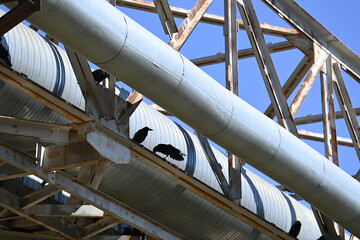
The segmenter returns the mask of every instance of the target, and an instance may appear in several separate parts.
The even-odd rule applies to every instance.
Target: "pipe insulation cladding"
[[[73,49],[140,92],[207,137],[290,189],[354,234],[360,237],[360,183],[326,159],[320,154],[257,110],[230,92],[172,48],[105,1],[93,0],[42,0],[43,10],[29,17],[28,21]]]
[[[191,239],[269,239],[268,237],[188,190],[178,185],[132,157],[130,163],[118,165],[110,162],[99,186],[99,190],[117,199],[179,233]],[[71,66],[64,50],[50,42],[23,24],[20,24],[3,36],[3,43],[9,51],[14,70],[25,74],[39,84],[54,92],[61,92],[60,97],[84,110],[84,101]],[[179,162],[168,158],[167,160],[195,178],[221,193],[221,189],[211,169],[197,137],[144,103],[141,103],[130,118],[130,136],[143,127],[148,126],[153,129],[142,144],[148,149],[153,149],[158,143],[167,143],[177,147],[186,154],[184,161]],[[317,239],[321,234],[313,214],[310,210],[259,177],[244,167],[242,171],[242,206],[257,214],[287,232],[297,219],[303,224],[298,239],[309,240]],[[36,102],[0,81],[0,114],[29,120],[50,121],[58,123],[64,123],[62,118],[48,118],[53,115],[53,111],[42,112]],[[8,135],[0,136],[1,139],[24,151],[29,151],[33,150],[36,140],[27,140],[17,137],[10,139]],[[213,148],[217,161],[221,164],[224,175],[228,176],[228,161],[225,155]],[[117,94],[126,100],[129,93],[117,87]],[[7,104],[14,104],[15,99],[17,107],[8,112]],[[67,172],[76,176],[77,171],[68,169]],[[23,114],[25,108],[28,114]],[[0,16],[4,13],[0,9]]]

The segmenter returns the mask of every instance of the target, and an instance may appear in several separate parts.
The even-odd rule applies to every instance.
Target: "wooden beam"
[[[256,59],[262,75],[269,95],[273,106],[274,106],[276,115],[280,124],[281,125],[295,135],[297,135],[297,130],[291,114],[290,113],[289,108],[281,88],[280,82],[279,80],[273,63],[262,32],[261,31],[257,17],[253,6],[251,0],[238,0],[237,2],[240,13],[245,24],[246,31],[251,44],[255,52]]]
[[[4,35],[6,33],[11,29],[31,15],[37,11],[41,10],[41,0],[21,0],[23,1],[19,1],[18,5],[9,11],[0,18],[0,36]]]
[[[285,98],[288,99],[310,68],[313,62],[313,58],[310,58],[306,56],[303,57],[303,58],[292,73],[284,85],[283,84],[282,91],[283,93]],[[267,117],[274,118],[275,116],[275,110],[272,104],[270,104],[264,113]]]
[[[165,34],[168,34],[170,38],[173,38],[173,34],[177,32],[178,30],[174,17],[170,9],[170,8],[169,4],[167,0],[153,0],[155,7],[159,17],[164,30]]]
[[[193,59],[191,59],[192,62],[199,67],[215,64],[221,63],[225,62],[225,57],[226,59],[225,53],[219,53],[217,54],[199,58]],[[296,47],[293,44],[288,41],[282,41],[284,42],[272,43],[267,44],[270,53],[274,53],[293,49]],[[239,59],[243,59],[247,58],[254,57],[254,53],[253,48],[248,48],[246,49],[238,50],[237,57]]]
[[[117,5],[130,8],[139,10],[144,11],[156,13],[156,9],[155,8],[154,3],[146,1],[140,0],[117,0]],[[261,29],[264,34],[266,34],[283,37],[285,36],[298,35],[298,31],[292,29],[275,26],[273,26],[267,23],[263,23],[265,24],[260,24]],[[205,23],[223,26],[225,21],[223,16],[205,13],[200,21]],[[187,18],[191,10],[180,8],[170,6],[171,11],[174,17],[183,18]],[[244,24],[242,20],[237,20],[239,25],[239,29],[245,29]]]
[[[290,111],[293,118],[296,116],[300,108],[308,94],[316,79],[322,67],[326,60],[329,56],[329,53],[326,52],[322,49],[316,45],[314,45],[314,62],[312,66],[295,97],[290,106]]]
[[[198,0],[197,2],[183,22],[179,27],[176,33],[174,33],[172,38],[168,44],[176,50],[179,51],[195,28],[199,22],[202,17],[210,6],[213,1],[214,0]]]

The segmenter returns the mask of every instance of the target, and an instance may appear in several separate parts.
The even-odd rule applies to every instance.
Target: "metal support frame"
[[[131,8],[143,11],[151,12],[155,13],[157,12],[154,3],[148,1],[138,0],[117,0],[117,5],[120,6]],[[273,26],[267,23],[263,23],[265,24],[260,24],[260,27],[263,33],[266,34],[283,37],[286,36],[293,36],[293,35],[297,36],[298,34],[297,30],[292,29],[275,26]],[[206,12],[200,20],[200,22],[222,26],[224,25],[224,17],[222,16],[207,13]],[[170,6],[170,9],[174,17],[183,18],[187,18],[191,10],[175,7]],[[239,25],[239,29],[245,29],[244,24],[242,20],[237,20]]]
[[[199,22],[202,17],[210,6],[213,1],[214,0],[198,0],[194,7],[192,9],[179,27],[176,33],[173,34],[172,38],[168,44],[175,49],[179,51],[186,41]]]
[[[303,57],[303,58],[292,73],[282,88],[282,92],[283,92],[286,99],[288,99],[305,75],[309,70],[313,62],[313,58],[310,58],[306,56]],[[275,118],[275,111],[274,107],[271,103],[264,113],[266,115],[271,118]]]
[[[226,88],[233,93],[238,96],[239,95],[238,72],[238,53],[237,38],[238,28],[236,12],[236,0],[224,0],[224,18],[225,22],[223,32],[224,30],[225,42],[225,60],[226,82]],[[241,160],[236,156],[229,152],[228,153],[229,182],[229,189],[230,199],[239,205],[241,200],[242,195],[241,186]]]
[[[174,33],[178,32],[177,26],[170,8],[169,4],[167,0],[153,0],[157,12],[161,22],[163,28],[165,33],[169,35],[170,39],[172,39]]]
[[[138,228],[154,237],[159,237],[165,239],[183,239],[183,237],[173,233],[169,230],[165,230],[158,223],[154,223],[149,219],[118,201],[100,192],[89,186],[83,184],[63,172],[52,172],[49,174],[43,172],[41,168],[34,162],[38,161],[33,157],[2,142],[0,145],[0,159],[19,168],[24,168],[28,169],[51,184],[66,190],[83,201],[90,202],[96,207],[111,214],[111,215]],[[71,239],[77,239],[82,233],[76,225],[72,225],[71,230],[70,230],[63,225],[56,222],[49,224],[48,218],[40,217],[35,217],[27,215],[20,209],[20,205],[11,199],[16,199],[16,195],[11,197],[7,197],[0,202],[0,205],[19,215],[37,223],[47,228]]]
[[[31,15],[37,11],[41,11],[41,0],[18,0],[18,5],[0,18],[0,36],[4,35],[6,33],[11,29]]]
[[[217,54],[204,57],[197,58],[195,59],[191,59],[192,62],[199,67],[226,62],[225,61],[226,58],[225,53],[217,53]],[[274,53],[288,50],[296,48],[293,44],[288,41],[283,41],[281,42],[275,43],[271,43],[267,44],[270,53]],[[249,58],[254,56],[254,52],[252,48],[248,48],[246,49],[238,50],[237,59],[242,59]]]
[[[336,78],[333,82],[334,84],[334,88],[341,110],[343,113],[345,121],[347,127],[355,149],[355,150],[360,162],[360,130],[359,123],[352,104],[343,79],[341,72],[340,66],[338,62],[333,63],[333,68]],[[354,178],[360,179],[360,169]]]
[[[287,129],[292,133],[297,136],[297,130],[292,116],[290,113],[289,108],[281,88],[280,82],[279,80],[273,63],[262,32],[261,31],[257,17],[253,6],[251,0],[238,0],[237,2],[240,13],[244,22],[246,31],[252,46],[255,51],[255,55],[269,95],[273,106],[274,106],[276,115],[280,124]]]
[[[328,53],[316,45],[314,45],[314,62],[312,66],[302,84],[299,90],[293,100],[290,106],[290,111],[293,118],[296,116],[300,108],[308,94],[316,79],[322,67],[326,60],[329,56],[329,53]]]
[[[229,185],[222,171],[222,166],[218,163],[209,143],[206,137],[197,132],[196,131],[196,135],[199,140],[200,143],[208,161],[212,169],[221,188],[224,194],[224,196],[230,199],[230,192]]]

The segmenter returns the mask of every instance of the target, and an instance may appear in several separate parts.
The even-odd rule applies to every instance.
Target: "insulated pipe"
[[[43,10],[31,16],[28,20],[33,24],[70,47],[140,92],[204,135],[287,187],[350,231],[360,237],[360,185],[356,180],[330,162],[316,151],[242,100],[231,93],[184,57],[125,15],[104,1],[94,0],[42,0]]]
[[[191,239],[253,239],[264,240],[270,238],[188,190],[180,186],[154,170],[141,163],[133,157],[129,163],[120,165],[110,162],[99,186],[99,190],[112,197],[119,199],[124,203],[158,222]],[[71,66],[63,49],[57,48],[58,55],[52,51],[55,46],[23,24],[19,24],[4,36],[4,45],[9,50],[14,70],[21,72],[48,89],[55,92],[60,86],[64,87],[62,98],[84,109],[81,93]],[[152,150],[158,143],[167,143],[176,147],[186,154],[184,161],[176,161],[168,157],[166,160],[217,191],[222,192],[219,185],[196,136],[146,104],[143,101],[130,117],[129,129],[131,138],[141,127],[148,126],[153,129],[142,144],[146,148]],[[321,234],[313,214],[309,209],[251,172],[244,166],[242,172],[242,206],[287,232],[295,221],[301,221],[302,225],[298,238],[302,240],[310,240],[317,239]],[[0,107],[0,115],[15,116],[19,118],[61,122],[62,119],[48,118],[55,112],[49,111],[42,114],[38,105],[34,105],[30,98],[19,92],[11,92],[6,84],[1,84]],[[6,134],[2,139],[22,150],[29,151],[33,150],[36,140],[32,139],[27,141],[17,136],[11,139]],[[224,154],[213,148],[217,161],[221,164],[224,175],[228,178],[228,159]],[[21,108],[15,108],[9,113],[6,106],[15,99],[23,99],[16,102]],[[35,190],[39,190],[40,184],[25,178],[24,183]],[[129,93],[118,87],[116,93],[124,99],[128,97]],[[68,201],[61,194],[56,197],[64,204]],[[69,174],[77,175],[77,170],[67,170]],[[27,115],[22,115],[22,108],[27,108]],[[64,68],[57,67],[62,63]],[[62,79],[58,76],[67,76]],[[0,15],[4,14],[0,9]]]

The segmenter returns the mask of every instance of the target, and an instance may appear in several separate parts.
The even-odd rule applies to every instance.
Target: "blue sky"
[[[358,40],[360,29],[352,26],[360,22],[360,16],[357,12],[360,7],[360,2],[355,0],[345,1],[340,5],[338,1],[328,0],[319,0],[315,1],[299,0],[297,3],[301,6],[338,38],[359,55],[360,47]],[[254,58],[239,60],[239,92],[240,97],[259,110],[264,111],[270,102],[267,92],[258,67]],[[208,24],[200,23],[180,51],[184,55],[190,59],[211,55],[224,51],[224,40],[222,27]],[[295,49],[271,55],[281,83],[285,82],[302,58],[303,54],[299,50]],[[157,15],[150,13],[120,7],[121,10],[165,42],[169,42],[169,37],[165,35]],[[319,76],[297,116],[299,117],[308,115],[321,113],[320,83]],[[268,23],[272,25],[291,28],[285,22],[259,0],[254,0],[253,3],[260,23]],[[350,174],[355,174],[359,168],[359,162],[354,148],[339,146],[340,167]],[[343,73],[354,107],[360,107],[359,84],[345,73]],[[225,64],[217,64],[201,68],[221,84],[225,85]],[[169,0],[170,5],[190,9],[195,4],[196,0]],[[246,32],[240,30],[238,34],[238,50],[250,47]],[[223,16],[223,1],[215,0],[207,12]],[[344,120],[337,120],[338,136],[350,138]],[[322,133],[322,123],[302,125],[297,128]],[[304,141],[324,155],[324,147],[323,143],[307,140]],[[265,36],[267,42],[278,42],[286,40],[278,37]],[[181,25],[182,19],[176,19],[177,25]],[[289,99],[288,103],[291,104],[294,94]],[[336,110],[340,110],[339,105],[335,103]],[[293,92],[296,94],[299,87]]]

